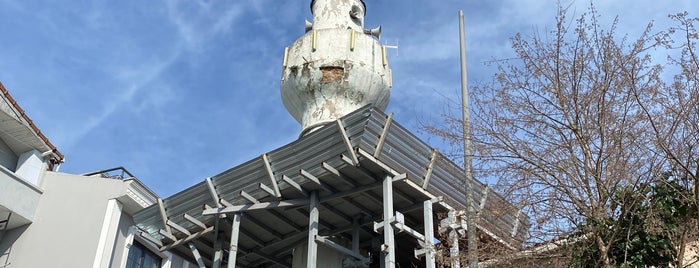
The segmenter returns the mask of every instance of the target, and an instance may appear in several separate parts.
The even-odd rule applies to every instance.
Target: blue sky
[[[301,127],[286,111],[281,102],[279,84],[283,49],[304,33],[304,19],[310,20],[309,0],[242,0],[228,1],[162,0],[140,1],[76,0],[66,1],[0,0],[0,80],[40,128],[67,158],[61,172],[84,173],[123,165],[159,195],[166,197],[206,178],[295,140]],[[387,112],[393,112],[397,121],[430,143],[440,147],[446,146],[440,140],[419,131],[420,122],[434,122],[444,110],[447,98],[459,99],[458,9],[465,11],[469,74],[470,84],[489,81],[494,71],[484,61],[512,57],[508,39],[518,32],[528,35],[550,29],[557,11],[556,0],[457,1],[453,0],[366,0],[367,6],[366,27],[383,26],[382,43],[400,46],[388,54],[395,82]],[[617,0],[613,1],[595,1],[605,24],[618,15],[620,20],[619,32],[635,36],[652,19],[660,30],[670,24],[667,14],[688,10],[692,16],[699,16],[699,5],[694,1]],[[560,1],[577,14],[586,11],[589,1]]]

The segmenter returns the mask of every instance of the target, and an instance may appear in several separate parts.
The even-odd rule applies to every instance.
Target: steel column
[[[316,237],[319,231],[319,226],[318,191],[312,191],[310,196],[309,217],[308,243],[307,246],[307,268],[317,268],[317,247]]]
[[[393,226],[391,224],[393,217],[394,219],[393,196],[393,189],[392,187],[393,177],[389,176],[386,176],[383,181],[383,213],[384,219],[383,223],[384,243],[382,246],[382,252],[384,256],[383,267],[388,268],[395,268],[396,261],[395,258],[396,252]]]
[[[425,254],[426,268],[436,268],[435,261],[434,238],[434,232],[432,204],[432,200],[428,200],[423,203],[424,222],[425,250]]]
[[[451,226],[449,233],[449,237],[451,244],[450,250],[451,268],[460,268],[459,238],[459,234],[457,230],[452,226],[455,226],[457,221],[456,211],[452,210],[448,213],[449,223]]]
[[[194,244],[195,243],[189,243],[188,245],[193,254],[194,257],[199,267],[200,268],[206,268],[203,260],[198,250]]]
[[[360,231],[359,216],[355,216],[353,219],[352,228],[352,250],[355,254],[359,255],[360,253],[359,249],[360,243]]]
[[[238,243],[239,233],[241,218],[241,214],[237,213],[233,217],[232,229],[231,234],[231,238],[229,246],[229,250],[228,263],[227,268],[236,268],[236,258],[238,247]]]

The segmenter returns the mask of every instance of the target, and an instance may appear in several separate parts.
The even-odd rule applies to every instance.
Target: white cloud
[[[159,75],[173,63],[181,55],[181,50],[175,50],[169,57],[156,62],[144,64],[139,67],[129,66],[115,74],[120,84],[116,86],[126,85],[125,89],[120,91],[117,89],[118,94],[115,98],[108,100],[102,100],[103,106],[101,110],[94,116],[90,117],[83,121],[80,121],[80,125],[72,130],[70,137],[64,141],[63,146],[69,148],[75,145],[94,129],[99,127],[111,116],[115,113],[129,108],[135,97],[138,93],[144,89],[146,85],[157,79]],[[162,99],[159,101],[164,101],[167,99]]]
[[[239,17],[243,14],[244,8],[242,4],[231,2],[206,2],[198,1],[198,2],[174,0],[165,0],[168,16],[177,29],[180,35],[183,39],[188,49],[197,50],[203,49],[209,40],[218,35],[231,31],[235,21]]]

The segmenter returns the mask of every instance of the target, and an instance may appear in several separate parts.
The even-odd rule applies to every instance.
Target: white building
[[[134,233],[132,214],[156,202],[157,196],[139,181],[121,168],[84,175],[76,175],[57,172],[64,157],[39,130],[10,95],[1,83],[0,85],[0,268],[67,267],[184,267],[182,259],[166,252],[162,253]],[[150,259],[159,266],[134,265],[135,260],[147,264]]]

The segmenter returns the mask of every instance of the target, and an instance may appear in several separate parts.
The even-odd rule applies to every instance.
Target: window
[[[135,241],[129,249],[129,252],[125,268],[161,268],[161,257],[152,252],[143,245]]]

